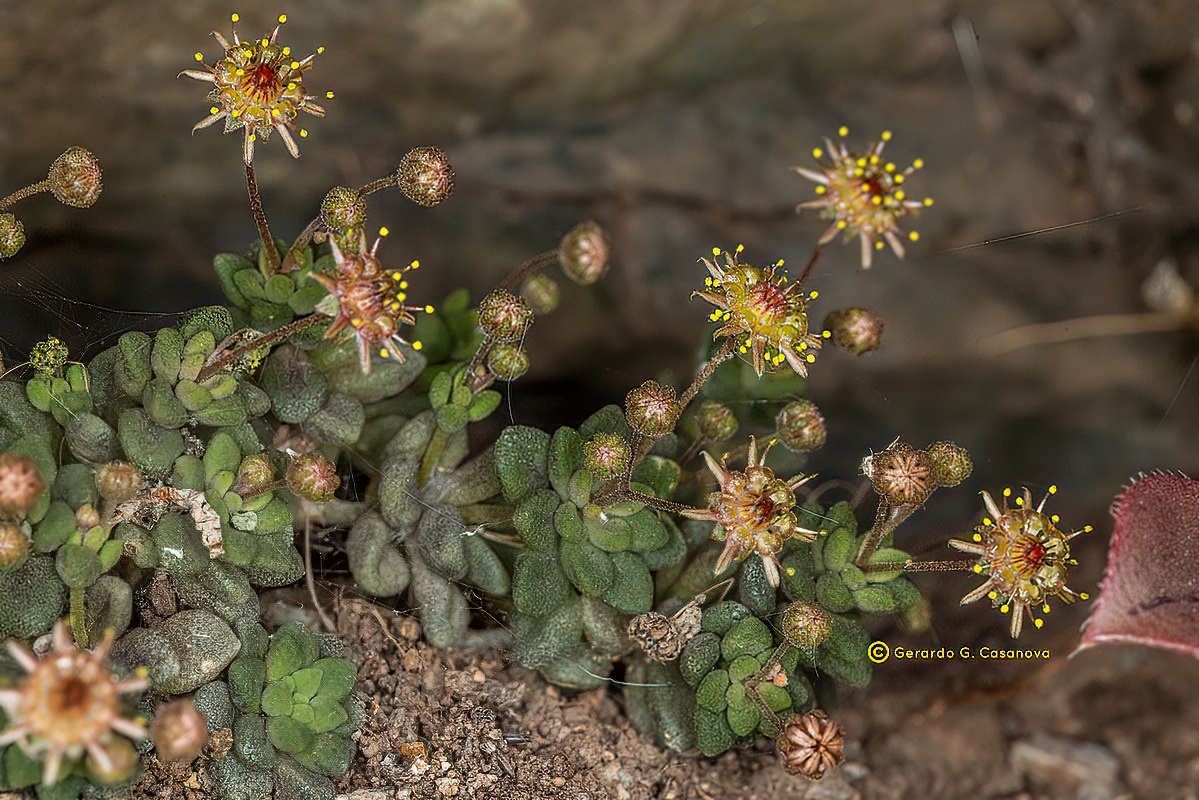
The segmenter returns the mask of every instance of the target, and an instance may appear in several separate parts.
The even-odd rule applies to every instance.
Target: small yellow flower
[[[833,221],[820,240],[822,246],[841,233],[846,241],[856,236],[861,240],[861,260],[863,268],[871,267],[872,249],[882,249],[884,240],[899,258],[904,258],[904,247],[901,238],[900,221],[907,216],[912,216],[933,203],[931,198],[917,200],[907,197],[906,178],[924,165],[919,158],[904,170],[883,159],[882,152],[892,133],[886,130],[864,155],[848,150],[843,139],[849,131],[842,126],[837,143],[825,138],[825,148],[815,148],[813,154],[820,167],[816,172],[799,166],[792,169],[815,183],[818,199],[799,204],[796,209],[812,208],[821,209],[821,216]],[[914,242],[919,235],[913,231],[905,235]]]
[[[786,541],[794,537],[807,542],[814,540],[819,532],[799,527],[795,513],[795,489],[812,476],[798,476],[788,481],[777,478],[771,469],[763,465],[769,448],[759,454],[755,438],[750,437],[746,468],[744,472],[727,469],[722,459],[719,463],[704,451],[703,456],[709,469],[717,479],[720,489],[710,496],[708,509],[683,511],[684,515],[697,519],[711,520],[717,523],[712,539],[726,543],[713,572],[719,575],[733,563],[756,551],[762,557],[768,582],[777,587],[780,577],[777,555]]]
[[[244,159],[246,164],[252,164],[255,142],[259,137],[265,142],[273,130],[278,132],[293,157],[299,157],[299,150],[291,132],[296,129],[302,138],[308,133],[296,127],[295,120],[300,110],[322,117],[326,111],[314,102],[315,96],[306,94],[303,77],[312,64],[315,54],[296,60],[290,48],[276,43],[279,26],[267,37],[243,41],[238,36],[236,27],[239,17],[234,13],[232,43],[216,31],[211,33],[226,52],[212,67],[205,63],[201,52],[194,55],[204,70],[185,70],[180,74],[214,84],[208,98],[212,104],[209,116],[193,127],[194,131],[224,120],[226,133],[241,129],[244,133]],[[279,16],[280,25],[286,21],[286,16]],[[333,98],[330,91],[325,97]]]
[[[814,291],[805,295],[798,283],[791,283],[781,260],[765,268],[739,262],[739,254],[743,248],[739,246],[733,254],[713,248],[713,259],[700,258],[710,274],[705,280],[706,289],[692,293],[718,307],[710,316],[711,321],[723,323],[713,334],[713,338],[736,337],[740,339],[740,352],[751,356],[755,371],[759,376],[768,368],[774,369],[785,361],[800,376],[806,377],[808,364],[812,363],[822,343],[821,336],[810,332],[806,303],[818,295]]]
[[[988,492],[981,493],[988,514],[972,535],[973,541],[951,540],[948,544],[958,550],[978,556],[974,571],[987,577],[986,582],[962,598],[962,605],[987,597],[1003,613],[1011,613],[1010,635],[1013,639],[1020,635],[1026,612],[1039,629],[1044,622],[1034,612],[1049,613],[1048,597],[1053,596],[1065,603],[1088,599],[1087,593],[1077,593],[1065,586],[1067,569],[1078,562],[1070,558],[1069,540],[1092,530],[1089,525],[1067,534],[1058,528],[1059,517],[1045,515],[1042,510],[1049,495],[1056,493],[1056,486],[1051,486],[1048,493],[1034,509],[1032,496],[1028,489],[1014,500],[1014,507],[1007,507],[1011,489],[1005,489],[1003,507],[998,506]]]
[[[417,260],[399,270],[383,268],[376,254],[380,238],[368,249],[362,234],[358,252],[343,253],[334,240],[330,240],[337,272],[331,276],[312,272],[311,277],[330,292],[315,310],[334,318],[324,337],[332,338],[351,327],[357,343],[360,366],[363,373],[370,373],[372,352],[377,350],[382,357],[390,357],[401,363],[406,359],[399,345],[409,343],[398,334],[401,326],[415,324],[414,311],[432,312],[432,306],[419,307],[406,305],[408,283],[404,274],[419,267]],[[420,350],[420,342],[411,342],[411,348]]]

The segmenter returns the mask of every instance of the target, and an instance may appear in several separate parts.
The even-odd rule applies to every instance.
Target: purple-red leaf
[[[1085,626],[1080,649],[1102,643],[1132,643],[1176,650],[1199,658],[1199,481],[1177,474],[1155,474],[1135,479],[1114,502],[1112,507],[1115,523],[1106,572],[1096,605]]]

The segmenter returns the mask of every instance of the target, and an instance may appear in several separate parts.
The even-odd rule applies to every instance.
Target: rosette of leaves
[[[232,730],[233,748],[224,758],[209,765],[209,775],[224,800],[264,800],[274,795],[299,800],[327,800],[334,796],[333,778],[348,770],[356,748],[353,735],[362,725],[362,711],[350,695],[357,672],[352,662],[342,657],[342,646],[335,637],[313,633],[297,623],[276,630],[264,652],[242,652],[228,669],[228,682],[210,682],[196,694],[197,706],[208,716],[210,728],[227,727]]]
[[[593,414],[577,431],[565,426],[551,435],[534,428],[515,426],[505,429],[496,445],[496,464],[505,499],[512,504],[513,525],[522,545],[513,567],[511,620],[517,658],[527,666],[541,669],[551,681],[584,688],[602,684],[614,657],[628,650],[627,624],[630,616],[651,610],[654,597],[653,573],[679,564],[686,555],[686,544],[674,523],[641,503],[624,502],[600,506],[591,501],[599,486],[584,465],[584,441],[600,432],[630,436],[622,411],[613,405]],[[650,455],[635,467],[631,482],[634,490],[662,499],[671,499],[681,474],[678,465],[668,459]]]
[[[217,254],[213,266],[223,292],[233,306],[238,326],[268,332],[313,312],[316,305],[327,293],[321,285],[307,277],[313,272],[334,272],[334,261],[328,246],[298,248],[290,254],[294,268],[288,272],[276,272],[264,278],[266,256],[263,247],[256,245],[245,257],[228,253]],[[288,253],[288,247],[283,241],[276,240],[277,252]]]
[[[467,424],[485,419],[498,405],[501,396],[492,390],[473,391],[464,383],[461,365],[453,364],[434,370],[422,411],[407,419],[397,414],[390,415],[400,426],[378,450],[379,463],[377,489],[380,510],[359,516],[345,541],[351,569],[361,589],[379,597],[393,597],[409,589],[430,643],[441,648],[465,641],[470,614],[463,588],[469,586],[488,596],[506,596],[511,588],[508,569],[484,538],[468,531],[462,513],[496,495],[501,491],[491,448],[468,461]],[[386,431],[392,424],[386,416],[379,416],[369,425],[367,439],[377,438],[376,424]],[[412,409],[411,398],[403,403]]]

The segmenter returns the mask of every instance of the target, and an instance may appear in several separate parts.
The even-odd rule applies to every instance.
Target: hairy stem
[[[800,276],[796,283],[802,284],[809,276],[813,268],[826,245],[822,243],[817,245],[810,256]]]
[[[69,595],[70,604],[69,623],[78,649],[88,649],[90,645],[86,624],[86,589],[77,587],[71,587]]]
[[[34,195],[51,189],[51,184],[47,179],[28,186],[12,193],[0,200],[0,210],[4,209],[24,199]]]
[[[500,288],[515,292],[519,291],[519,288],[526,279],[557,260],[558,256],[558,250],[551,250],[533,257],[521,264],[501,282]]]
[[[197,382],[201,382],[226,368],[239,359],[255,351],[271,345],[293,334],[330,319],[326,316],[318,313],[313,313],[285,325],[275,330],[262,335],[244,345],[228,352],[204,366],[197,377]]]
[[[966,559],[935,561],[916,561],[909,559],[902,562],[889,562],[863,565],[859,567],[863,573],[876,573],[900,571],[905,572],[933,572],[968,571],[973,568],[975,561],[970,559]]]
[[[908,505],[892,508],[884,502],[880,504],[879,512],[871,529],[867,533],[855,563],[859,568],[863,568],[874,554],[883,538],[892,532],[915,512],[918,506],[914,505]]]
[[[251,209],[263,246],[267,262],[263,270],[264,277],[268,277],[280,271],[281,259],[269,229],[261,201],[253,167],[251,163],[245,163],[247,187]]]

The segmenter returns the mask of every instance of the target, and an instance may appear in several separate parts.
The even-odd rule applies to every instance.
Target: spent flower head
[[[209,116],[194,126],[193,131],[223,120],[226,133],[244,130],[244,163],[252,164],[255,141],[259,138],[266,141],[272,131],[277,131],[292,156],[299,157],[299,150],[291,131],[296,131],[302,139],[308,132],[296,126],[296,118],[301,110],[316,116],[324,116],[325,109],[313,102],[317,97],[306,93],[304,77],[316,54],[297,60],[289,47],[277,43],[278,24],[269,36],[242,41],[237,34],[238,14],[232,14],[232,43],[218,32],[211,33],[224,49],[223,57],[211,66],[205,63],[203,53],[195,52],[195,60],[203,66],[203,70],[184,70],[182,74],[214,85],[208,97],[212,104]],[[286,15],[277,18],[280,25],[286,21]],[[334,93],[328,91],[324,97],[331,99]],[[322,53],[324,48],[319,46],[315,54]]]
[[[402,363],[406,359],[399,345],[410,344],[399,335],[399,327],[416,323],[412,313],[419,311],[432,312],[432,306],[417,307],[406,305],[408,283],[404,276],[408,271],[419,268],[419,261],[414,261],[402,269],[385,269],[377,257],[378,244],[387,232],[386,227],[368,250],[364,233],[359,237],[359,252],[344,252],[330,239],[336,270],[332,275],[311,272],[311,276],[330,292],[317,307],[318,312],[334,318],[324,337],[331,339],[350,327],[356,341],[362,373],[370,373],[372,352],[377,351],[384,357],[389,356]],[[418,351],[421,347],[420,341],[413,341],[410,346]]]
[[[812,476],[798,476],[787,481],[777,478],[769,467],[763,466],[769,447],[759,454],[755,438],[750,437],[746,467],[743,472],[729,469],[706,452],[702,456],[719,485],[719,491],[710,494],[708,510],[693,509],[682,512],[688,517],[717,522],[711,537],[726,544],[714,568],[714,573],[719,575],[732,564],[755,552],[761,556],[768,581],[776,587],[780,582],[778,555],[787,539],[814,540],[819,533],[799,526],[794,509],[796,504],[794,490]]]
[[[844,761],[844,729],[820,710],[816,709],[804,715],[792,715],[785,723],[782,731],[776,741],[776,748],[782,758],[784,768],[791,775],[802,775],[813,780],[819,780]]]
[[[1011,507],[1007,504],[1012,495],[1010,488],[1003,491],[1003,506],[998,506],[988,492],[981,492],[988,515],[975,530],[971,541],[949,540],[950,547],[978,556],[974,571],[986,577],[986,582],[962,598],[962,605],[987,597],[1003,613],[1011,613],[1010,635],[1014,639],[1020,635],[1025,614],[1031,618],[1038,629],[1044,622],[1035,612],[1049,613],[1048,597],[1053,596],[1067,604],[1089,596],[1085,593],[1077,593],[1065,586],[1068,568],[1078,563],[1070,557],[1069,540],[1093,529],[1089,525],[1067,534],[1058,528],[1059,516],[1042,513],[1048,496],[1056,493],[1056,486],[1050,486],[1046,496],[1034,507],[1031,492],[1026,488],[1021,496],[1016,496]]]
[[[806,377],[808,364],[815,361],[815,351],[821,347],[821,337],[810,332],[806,302],[819,296],[817,292],[804,293],[799,283],[791,283],[787,272],[780,272],[784,262],[780,260],[766,268],[740,262],[739,256],[744,247],[738,246],[733,254],[714,247],[712,259],[700,258],[710,273],[705,280],[706,289],[692,293],[718,307],[710,315],[710,320],[723,324],[713,334],[714,339],[733,337],[739,342],[739,352],[750,355],[755,372],[760,376],[766,369],[777,367],[785,361],[800,377]]]
[[[797,166],[792,169],[815,183],[818,199],[799,204],[796,211],[806,208],[819,209],[822,217],[833,221],[820,240],[822,246],[841,233],[846,242],[856,236],[861,241],[861,261],[864,268],[871,267],[872,249],[882,249],[885,240],[900,259],[905,255],[900,224],[903,219],[932,204],[932,199],[913,200],[908,197],[905,184],[907,177],[924,165],[920,158],[903,170],[882,157],[884,146],[892,137],[888,130],[863,154],[847,149],[844,139],[849,130],[842,126],[838,132],[840,139],[835,143],[825,138],[825,148],[814,148],[813,155],[820,167],[816,171]],[[905,235],[914,242],[919,237],[913,230]]]
[[[92,651],[78,650],[72,642],[66,624],[60,621],[54,626],[53,650],[40,661],[24,644],[11,640],[8,645],[11,656],[26,674],[11,688],[0,689],[0,703],[10,722],[10,727],[0,735],[0,745],[16,743],[30,756],[43,760],[43,784],[50,785],[57,781],[64,763],[86,758],[89,772],[106,782],[115,782],[128,777],[136,765],[136,753],[128,741],[116,738],[116,733],[133,741],[143,741],[149,733],[142,725],[123,715],[121,695],[140,692],[150,684],[143,676],[121,680],[104,663],[113,640],[111,635]]]

